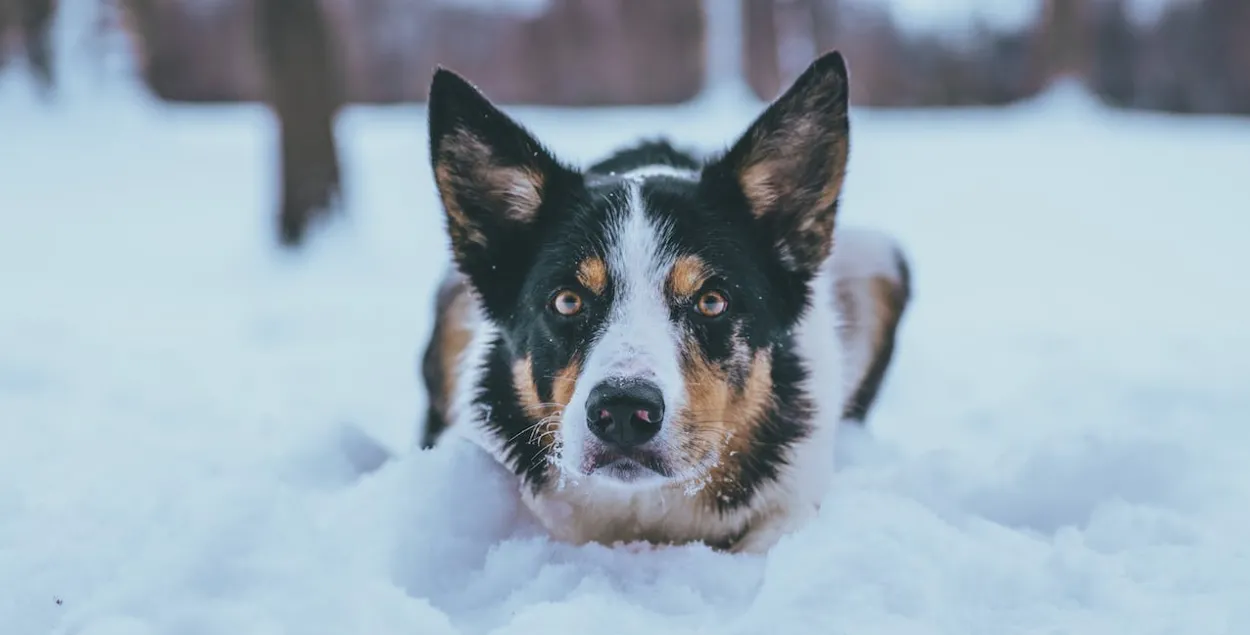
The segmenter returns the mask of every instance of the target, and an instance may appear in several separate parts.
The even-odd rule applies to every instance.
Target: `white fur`
[[[660,388],[666,408],[660,434],[647,443],[647,447],[662,448],[669,444],[673,420],[684,404],[685,387],[680,364],[680,336],[669,319],[669,307],[664,295],[665,280],[676,259],[662,248],[665,229],[650,221],[643,210],[639,183],[630,180],[626,183],[627,201],[620,221],[610,230],[607,266],[617,284],[617,296],[602,333],[591,346],[569,404],[562,416],[561,426],[563,446],[557,462],[565,478],[577,481],[586,476],[581,466],[589,453],[601,450],[601,442],[589,433],[586,415],[587,400],[592,389],[604,380],[641,380],[653,382]]]
[[[841,391],[841,351],[835,333],[832,270],[827,264],[813,283],[815,296],[811,309],[798,325],[798,349],[809,371],[807,390],[815,402],[814,433],[790,449],[787,468],[776,481],[761,488],[748,506],[722,516],[708,509],[706,502],[692,496],[688,482],[651,482],[647,486],[624,488],[598,477],[566,482],[564,486],[535,494],[523,492],[523,500],[557,539],[575,543],[628,541],[638,538],[660,542],[714,541],[742,535],[733,550],[761,554],[782,537],[816,515],[832,481],[834,466],[834,444],[843,404]]]
[[[556,539],[573,543],[647,540],[659,542],[717,541],[740,537],[734,550],[759,553],[815,515],[830,485],[834,467],[834,441],[843,406],[841,346],[836,334],[833,270],[828,261],[812,283],[814,296],[811,307],[797,326],[797,349],[810,373],[805,388],[815,403],[814,433],[792,447],[779,479],[758,489],[750,505],[723,515],[710,510],[705,500],[693,496],[701,486],[697,475],[676,479],[652,479],[627,484],[599,475],[584,476],[580,469],[582,455],[594,441],[585,424],[585,401],[592,386],[605,377],[647,376],[660,386],[666,402],[665,423],[681,409],[684,389],[678,354],[678,336],[669,320],[662,288],[673,259],[660,249],[663,228],[655,226],[644,214],[638,188],[645,172],[630,174],[628,209],[616,230],[608,264],[614,276],[625,284],[605,330],[591,350],[563,419],[557,465],[564,478],[536,494],[526,489],[521,498]],[[452,411],[452,428],[506,463],[501,441],[481,427],[488,414],[471,401],[481,376],[486,350],[498,331],[474,304],[475,333],[462,360]],[[652,443],[666,443],[663,431]]]
[[[692,170],[667,165],[657,164],[658,165],[643,166],[624,173],[621,176],[625,178],[637,181],[643,180],[649,177],[660,176],[695,181],[699,180],[699,172]]]

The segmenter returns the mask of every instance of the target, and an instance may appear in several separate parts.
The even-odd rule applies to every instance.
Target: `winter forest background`
[[[442,63],[468,76],[498,102],[567,107],[678,104],[697,98],[705,89],[743,84],[758,99],[771,100],[820,52],[840,48],[852,66],[852,98],[858,106],[923,108],[1009,105],[1035,96],[1058,78],[1074,78],[1109,106],[1165,112],[1250,115],[1250,2],[1244,0],[1007,0],[959,2],[912,0],[324,0],[99,0],[89,26],[71,46],[103,63],[120,52],[155,97],[168,102],[222,103],[259,101],[271,104],[280,119],[284,161],[279,231],[283,244],[299,245],[310,219],[332,208],[339,191],[340,169],[333,122],[342,105],[422,102],[434,67]],[[51,26],[56,18],[57,0],[0,0],[0,66],[23,57],[45,96],[53,95],[56,81]]]
[[[1058,74],[1076,75],[1104,100],[1118,106],[1174,112],[1250,114],[1250,3],[1240,0],[1016,0],[937,2],[922,0],[323,0],[316,2],[229,0],[99,0],[102,8],[91,38],[124,38],[152,92],[169,101],[224,102],[264,99],[263,65],[257,54],[266,34],[258,33],[257,4],[273,5],[272,11],[318,9],[306,19],[293,17],[289,27],[311,50],[330,47],[335,68],[324,72],[343,84],[341,100],[352,103],[421,102],[434,64],[441,63],[463,70],[501,102],[570,106],[675,103],[693,99],[730,54],[742,57],[750,89],[760,98],[771,99],[816,53],[834,48],[845,51],[856,74],[855,100],[861,105],[927,107],[1012,103],[1034,95]],[[56,0],[0,0],[0,60],[13,61],[26,50],[42,74],[51,55],[46,33],[55,15]],[[703,19],[705,11],[741,11],[741,33],[710,55],[706,42],[715,27]]]
[[[1250,0],[0,0],[0,519],[0,635],[368,635],[699,634],[1015,635],[1063,634],[1244,635],[1250,632],[1250,280],[1250,213]],[[723,149],[814,55],[835,47],[847,53],[852,80],[852,151],[837,222],[894,235],[910,257],[914,293],[879,400],[865,427],[840,430],[834,485],[817,519],[759,559],[716,553],[698,545],[651,550],[560,544],[526,528],[515,484],[482,456],[416,449],[425,396],[418,371],[449,249],[428,153],[424,95],[435,63],[463,72],[566,161],[581,166],[638,137],[665,135],[696,151]]]

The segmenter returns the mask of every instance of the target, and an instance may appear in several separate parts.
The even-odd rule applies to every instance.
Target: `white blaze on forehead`
[[[696,171],[667,165],[657,164],[658,165],[643,166],[622,174],[623,178],[637,181],[656,176],[676,178],[686,180],[698,180],[700,174]]]
[[[666,227],[659,225],[645,214],[640,182],[632,178],[624,180],[625,204],[608,230],[606,259],[615,293],[610,311],[599,336],[590,347],[570,405],[565,412],[561,433],[564,441],[561,463],[569,468],[575,465],[590,436],[585,418],[586,401],[592,388],[606,380],[636,379],[654,382],[663,394],[665,414],[658,440],[663,441],[667,434],[668,423],[684,403],[684,382],[681,374],[679,340],[665,292],[666,280],[676,258],[664,247]]]
[[[640,183],[626,181],[627,207],[610,231],[606,261],[616,286],[616,295],[603,332],[591,352],[588,371],[601,371],[607,376],[650,378],[657,382],[665,392],[666,401],[670,398],[665,383],[680,381],[676,342],[669,306],[665,296],[665,282],[676,258],[664,246],[665,227],[658,226],[645,212]]]
[[[644,183],[648,178],[663,177],[695,182],[700,179],[700,171],[667,165],[658,164],[639,167],[625,172],[611,172],[604,174],[589,174],[588,182],[592,184],[601,185],[623,181],[628,185]]]

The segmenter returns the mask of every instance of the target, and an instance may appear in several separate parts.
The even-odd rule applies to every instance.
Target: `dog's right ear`
[[[757,118],[722,159],[705,169],[705,179],[736,183],[760,232],[772,241],[772,247],[788,270],[807,275],[814,273],[831,253],[836,215],[849,155],[848,78],[846,62],[837,51],[827,53],[811,63],[792,85]]]
[[[433,77],[428,102],[430,152],[433,171],[445,213],[453,253],[459,269],[469,277],[485,301],[488,312],[499,313],[514,299],[535,250],[535,233],[547,213],[548,192],[576,183],[580,175],[560,164],[532,135],[492,104],[482,93],[454,72],[439,67]]]

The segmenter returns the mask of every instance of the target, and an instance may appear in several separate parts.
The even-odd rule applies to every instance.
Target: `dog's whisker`
[[[540,426],[542,423],[541,421],[528,426],[527,426],[508,439],[509,443],[514,441],[520,437],[524,434],[533,430]]]

